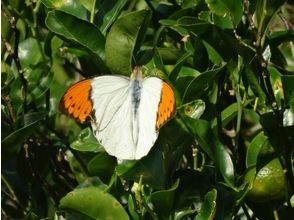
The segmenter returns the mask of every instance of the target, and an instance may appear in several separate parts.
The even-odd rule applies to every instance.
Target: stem
[[[275,220],[279,220],[278,212],[276,207],[274,207],[273,210],[273,215]]]
[[[9,182],[3,174],[1,174],[1,180],[4,184],[9,192],[10,198],[15,201],[19,201],[18,200],[16,196],[12,187]]]
[[[241,164],[240,163],[241,157],[244,156],[239,154],[242,152],[239,148],[240,148],[239,144],[240,140],[240,135],[241,121],[243,108],[242,103],[240,92],[240,78],[238,84],[237,82],[235,93],[236,91],[237,108],[238,106],[237,114],[236,131],[235,141],[235,145],[234,149],[235,149],[234,155],[236,156],[236,160],[238,161],[235,163],[239,165],[239,168]]]
[[[262,34],[263,28],[263,23],[265,18],[264,13],[262,13],[258,26],[258,29],[256,43],[256,47],[261,48],[263,44],[263,40],[265,38],[261,35],[264,35]],[[262,3],[263,3],[262,8],[262,12],[264,12],[266,11],[266,0],[263,0]]]
[[[93,0],[93,3],[91,11],[90,19],[90,23],[94,23],[95,14],[96,0]]]

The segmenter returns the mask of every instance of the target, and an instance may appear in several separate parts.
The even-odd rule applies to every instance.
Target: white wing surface
[[[160,100],[161,100],[161,96],[162,80],[156,77],[150,77],[144,79],[142,85],[141,99],[138,111],[139,115],[138,116],[139,129],[138,134],[138,140],[135,157],[137,160],[144,156],[149,152],[157,138],[158,134],[156,128],[157,112]]]
[[[95,109],[94,115],[97,123],[92,123],[93,130],[98,140],[109,154],[121,159],[135,159],[135,153],[136,147],[134,143],[132,135],[133,130],[132,126],[133,122],[132,117],[133,117],[132,104],[132,88],[129,80],[125,78],[116,76],[102,76],[94,79],[92,83],[92,91],[91,95],[94,109]]]

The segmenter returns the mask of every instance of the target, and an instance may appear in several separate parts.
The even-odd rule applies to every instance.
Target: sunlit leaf
[[[215,214],[216,210],[216,204],[217,193],[216,189],[213,189],[205,195],[205,199],[203,204],[202,205],[201,210],[200,210],[198,215],[196,216],[195,220],[210,220],[214,219]]]
[[[50,30],[66,39],[76,43],[86,48],[93,53],[97,55],[100,59],[104,59],[104,55],[105,39],[101,32],[92,24],[88,22],[61,11],[50,11],[47,15],[45,22],[49,29]]]
[[[120,18],[115,22],[110,30],[106,39],[105,51],[106,55],[106,62],[113,72],[125,75],[130,75],[132,71],[132,63],[134,56],[134,54],[138,48],[136,47],[144,38],[145,31],[151,15],[148,10],[141,10],[143,11],[138,11],[127,14]]]
[[[87,16],[86,9],[81,5],[79,0],[42,0],[42,2],[46,7],[58,10],[63,11],[70,14],[82,19],[86,20]]]
[[[103,191],[96,187],[89,187],[83,188],[76,189],[68,194],[60,200],[60,208],[67,211],[84,215],[89,218],[94,219],[129,219],[129,218],[126,212],[123,208],[121,204],[111,195]]]
[[[82,130],[80,134],[79,135],[78,140],[74,141],[70,146],[74,149],[76,150],[83,151],[98,152],[103,151],[103,148],[99,143],[95,137],[91,129],[89,128],[85,128],[87,129]]]

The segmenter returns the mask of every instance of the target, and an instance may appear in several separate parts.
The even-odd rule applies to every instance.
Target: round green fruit
[[[259,170],[257,174],[255,168],[250,169],[245,176],[245,180],[250,183],[252,183],[252,187],[250,191],[249,191],[247,195],[249,199],[255,202],[266,202],[283,198],[286,192],[286,180],[284,172],[279,160],[278,159],[274,159],[267,164]]]

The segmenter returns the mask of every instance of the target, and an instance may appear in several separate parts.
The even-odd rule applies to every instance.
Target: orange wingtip
[[[82,123],[86,120],[87,117],[91,114],[92,110],[92,103],[90,99],[91,85],[91,81],[90,79],[86,79],[79,82],[78,82],[70,87],[65,93],[62,98],[60,102],[60,108],[66,113],[71,116],[75,119]]]
[[[158,109],[156,125],[156,129],[158,129],[162,126],[169,120],[173,117],[176,111],[176,107],[175,96],[172,88],[167,83],[163,82],[162,85],[161,101],[160,101]]]

